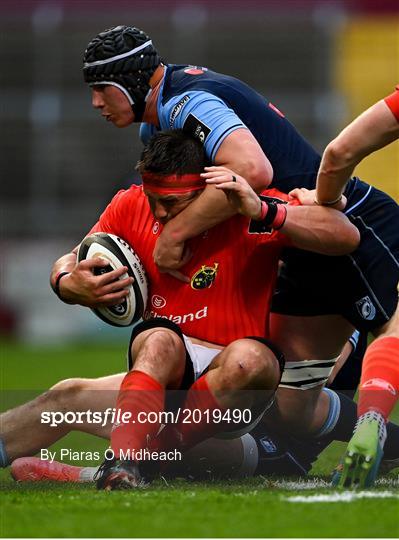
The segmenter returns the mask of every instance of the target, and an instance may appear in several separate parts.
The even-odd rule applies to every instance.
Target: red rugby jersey
[[[399,123],[399,84],[396,88],[395,92],[385,98],[385,101],[388,106],[398,121]]]
[[[179,325],[185,334],[220,345],[225,345],[236,339],[250,335],[267,336],[269,331],[268,326],[271,299],[276,279],[279,256],[282,248],[290,244],[289,238],[277,231],[261,234],[249,233],[249,219],[239,214],[188,242],[194,257],[180,270],[192,280],[190,284],[180,282],[168,274],[160,273],[154,263],[152,255],[156,241],[163,227],[152,215],[147,199],[140,186],[133,185],[127,190],[119,191],[90,232],[107,232],[119,236],[129,243],[139,256],[147,272],[149,284],[149,296],[144,318],[161,316],[166,317]],[[287,195],[274,190],[267,190],[263,194],[287,200]]]

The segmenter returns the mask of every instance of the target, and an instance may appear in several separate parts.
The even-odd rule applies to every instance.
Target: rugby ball
[[[128,272],[119,279],[125,279],[128,275],[134,277],[134,282],[129,288],[129,293],[123,302],[113,306],[93,308],[92,311],[101,319],[107,323],[114,326],[123,327],[129,326],[137,321],[143,316],[148,296],[148,284],[145,270],[139,258],[131,246],[124,240],[116,235],[98,232],[88,236],[81,242],[78,253],[78,261],[99,257],[110,263],[106,266],[95,269],[95,274],[100,275],[106,273],[124,266],[128,267]]]

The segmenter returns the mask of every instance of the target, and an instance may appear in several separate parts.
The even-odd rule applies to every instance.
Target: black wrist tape
[[[249,230],[250,233],[269,233],[272,231],[274,222],[277,214],[279,205],[286,204],[286,201],[279,199],[260,195],[260,199],[267,204],[268,210],[266,215],[264,219],[259,221],[251,220]]]
[[[64,275],[70,274],[70,272],[66,271],[63,272],[60,272],[57,276],[54,285],[52,288],[54,292],[58,297],[58,298],[62,300],[61,296],[60,295],[60,281]]]

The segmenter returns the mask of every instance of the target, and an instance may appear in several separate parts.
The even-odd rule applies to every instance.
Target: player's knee
[[[272,351],[263,343],[250,339],[243,339],[236,341],[228,346],[226,351],[228,355],[224,368],[230,372],[233,379],[241,381],[245,387],[254,389],[261,388],[273,389],[277,387],[280,379],[280,368],[276,357]]]
[[[133,369],[138,369],[138,365],[145,362],[148,367],[153,367],[157,372],[160,370],[164,373],[174,374],[184,368],[185,360],[185,348],[182,339],[174,332],[168,329],[162,328],[156,328],[144,332],[136,337],[133,342],[131,348],[131,353],[133,360]]]

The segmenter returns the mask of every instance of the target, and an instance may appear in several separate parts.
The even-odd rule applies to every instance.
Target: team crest
[[[213,267],[211,267],[204,265],[195,273],[191,279],[191,287],[194,289],[199,290],[211,287],[216,277],[219,264],[215,262]]]
[[[356,302],[356,306],[359,313],[363,319],[368,320],[372,320],[375,318],[376,314],[376,309],[369,296],[365,296]]]

